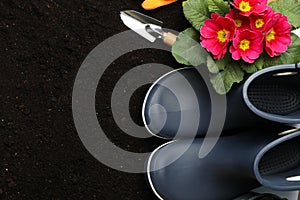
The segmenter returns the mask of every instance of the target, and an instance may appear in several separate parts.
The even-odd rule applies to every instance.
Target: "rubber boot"
[[[207,78],[209,74],[205,72],[206,66],[202,66],[198,68],[184,68],[170,72],[162,77],[156,82],[152,86],[149,90],[144,101],[143,112],[143,117],[145,126],[151,134],[164,138],[187,138],[204,136],[207,132],[211,132],[209,128],[217,126],[222,126],[220,131],[236,129],[244,129],[250,127],[262,125],[264,126],[272,122],[278,122],[288,124],[300,124],[300,88],[298,85],[300,78],[299,70],[297,65],[283,65],[267,68],[259,71],[250,76],[245,83],[234,86],[227,95],[218,95]]]
[[[226,96],[217,94],[208,79],[209,75],[205,65],[198,68],[188,67],[173,71],[165,75],[156,81],[151,87],[146,95],[143,106],[143,118],[145,126],[151,134],[159,137],[168,139],[173,138],[188,138],[205,136],[207,132],[223,132],[227,130],[244,128],[267,124],[267,121],[256,115],[248,108],[243,100],[243,84],[233,88]],[[214,131],[208,130],[214,127]]]
[[[156,149],[151,155],[146,163],[147,171],[147,179],[153,191],[159,199],[172,200],[225,200],[235,198],[257,187],[261,184],[275,190],[300,190],[300,131],[295,130],[283,132],[284,129],[275,127],[270,130],[248,130],[247,132],[237,133],[233,135],[220,137],[218,142],[211,152],[205,157],[201,159],[198,156],[200,148],[204,140],[203,138],[197,138],[194,140],[180,140],[170,142]]]

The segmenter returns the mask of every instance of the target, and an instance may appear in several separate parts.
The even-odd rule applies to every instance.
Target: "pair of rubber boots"
[[[261,185],[277,190],[300,190],[300,132],[295,125],[300,123],[300,72],[297,64],[290,64],[271,67],[258,71],[248,78],[244,84],[236,86],[226,95],[217,95],[208,80],[209,75],[204,65],[197,68],[185,68],[173,71],[163,76],[152,85],[146,96],[143,107],[143,118],[146,128],[155,136],[174,140],[157,148],[151,155],[146,164],[148,181],[152,189],[158,198],[167,200],[223,200],[232,199],[249,191]]]

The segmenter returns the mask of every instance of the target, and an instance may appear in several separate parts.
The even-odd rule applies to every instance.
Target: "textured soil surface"
[[[0,199],[73,199],[150,199],[155,199],[144,178],[144,174],[130,174],[114,170],[100,163],[86,150],[79,137],[74,124],[72,114],[72,91],[75,78],[81,64],[90,51],[107,38],[128,29],[124,26],[119,17],[119,11],[127,9],[133,9],[154,17],[163,21],[166,28],[182,31],[189,26],[183,15],[180,2],[152,11],[144,11],[140,6],[142,0],[109,1],[91,0],[32,0],[28,1],[18,0],[0,0],[0,62],[1,66],[0,81],[0,180]],[[134,138],[123,133],[114,122],[110,108],[110,99],[114,85],[122,75],[135,66],[152,62],[162,63],[176,68],[180,67],[174,60],[170,53],[147,50],[141,50],[124,56],[117,60],[107,69],[98,86],[96,107],[100,124],[109,138],[118,146],[126,150],[134,152],[150,152],[165,141],[156,138],[142,139]],[[142,125],[141,114],[141,105],[148,85],[135,92],[131,99],[130,107],[131,115],[136,123]]]

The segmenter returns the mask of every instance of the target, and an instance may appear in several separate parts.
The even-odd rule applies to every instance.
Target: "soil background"
[[[143,174],[132,174],[116,171],[102,164],[89,154],[80,140],[74,125],[72,114],[72,91],[75,78],[81,64],[90,51],[107,38],[128,29],[120,20],[119,14],[120,10],[133,9],[139,11],[163,21],[166,28],[182,31],[189,26],[183,15],[180,1],[168,6],[152,11],[144,11],[141,7],[142,0],[109,1],[93,0],[32,0],[28,1],[18,0],[0,0],[0,62],[1,66],[0,81],[0,199],[22,200],[33,199],[132,199],[156,199],[146,182]],[[142,139],[133,138],[122,132],[114,122],[110,108],[110,99],[114,85],[123,74],[136,66],[152,62],[162,63],[175,68],[181,67],[175,61],[170,53],[156,50],[147,49],[126,54],[114,62],[107,70],[99,83],[96,98],[96,107],[100,124],[109,138],[118,146],[126,150],[134,152],[150,152],[165,141],[156,138]],[[142,125],[141,114],[141,107],[144,96],[149,85],[145,85],[135,92],[131,99],[130,106],[131,116],[137,124]]]

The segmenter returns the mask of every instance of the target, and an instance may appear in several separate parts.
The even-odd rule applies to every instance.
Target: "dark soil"
[[[32,0],[28,1],[18,0],[0,0],[0,62],[1,66],[0,81],[0,105],[0,199],[96,199],[155,199],[144,178],[144,174],[130,174],[114,170],[98,162],[85,148],[79,138],[73,122],[71,105],[72,101],[72,89],[77,72],[82,62],[91,50],[107,38],[128,29],[124,26],[119,17],[119,11],[127,9],[134,9],[164,21],[165,27],[179,31],[189,26],[183,15],[180,2],[152,11],[144,11],[140,6],[142,0],[111,1],[89,0]],[[99,120],[108,137],[117,145],[127,150],[137,152],[149,152],[165,141],[154,138],[146,139],[137,139],[124,134],[114,122],[109,108],[111,95],[114,85],[122,75],[130,69],[138,65],[155,61],[175,68],[179,67],[169,53],[147,50],[141,50],[122,57],[112,64],[105,73],[98,87],[96,108],[99,113]],[[138,90],[131,99],[131,114],[136,123],[142,124],[140,111],[143,98],[148,85]]]

